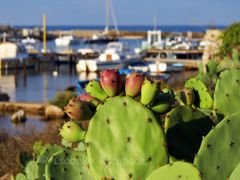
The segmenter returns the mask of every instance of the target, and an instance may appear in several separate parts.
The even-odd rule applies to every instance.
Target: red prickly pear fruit
[[[91,102],[92,99],[95,99],[87,93],[84,93],[80,95],[79,98],[81,101],[87,102]]]
[[[100,83],[103,89],[106,93],[107,95],[111,97],[116,96],[119,92],[121,88],[122,84],[121,76],[119,74],[117,70],[105,70],[101,72],[100,77]]]
[[[80,121],[84,120],[88,120],[91,119],[92,115],[93,115],[92,112],[88,106],[87,103],[80,100],[76,98],[74,98],[70,100],[68,105],[66,106],[64,110],[69,117],[73,120]]]
[[[129,97],[134,97],[138,96],[141,92],[141,89],[144,79],[143,75],[135,73],[133,73],[129,75],[126,80],[125,87],[126,95],[131,96]]]
[[[87,93],[84,93],[80,95],[79,98],[80,100],[88,103],[95,106],[98,106],[101,102],[93,97]]]
[[[85,132],[82,128],[78,123],[73,121],[68,121],[70,122],[66,122],[60,130],[60,134],[63,138],[63,139],[67,140],[67,141],[72,143],[82,141],[84,140]]]

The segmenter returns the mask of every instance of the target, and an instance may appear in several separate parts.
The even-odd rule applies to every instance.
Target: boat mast
[[[110,8],[109,4],[109,0],[106,0],[106,22],[105,33],[108,34],[109,30],[109,8]]]
[[[109,5],[110,5],[111,14],[113,19],[114,27],[115,25],[115,30],[117,33],[118,35],[119,33],[117,20],[113,6],[113,4],[111,0]]]
[[[44,12],[43,17],[43,53],[46,53],[46,48],[47,50],[46,44],[47,38],[47,34],[46,30],[47,32],[46,27],[46,15]]]
[[[152,30],[156,31],[157,29],[157,15],[158,14],[154,13],[154,29]]]

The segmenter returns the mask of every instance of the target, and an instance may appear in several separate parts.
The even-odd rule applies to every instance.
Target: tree
[[[219,56],[223,58],[224,56],[228,56],[232,54],[232,50],[240,47],[240,22],[233,24],[223,31],[222,36],[221,34],[222,45],[220,47],[219,52]]]

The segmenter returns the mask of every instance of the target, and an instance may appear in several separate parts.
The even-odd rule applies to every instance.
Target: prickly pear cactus
[[[145,79],[141,88],[141,102],[142,104],[147,105],[151,103],[153,101],[157,94],[159,90],[160,84],[156,82],[150,81],[152,80]]]
[[[108,96],[104,90],[102,88],[99,82],[95,80],[91,81],[91,82],[87,84],[86,89],[87,93],[91,96],[101,101],[104,101]]]
[[[67,150],[61,150],[51,156],[45,168],[46,176],[46,180],[92,180],[93,178],[89,170],[86,152],[75,151]]]
[[[96,179],[130,179],[143,179],[158,167],[168,163],[168,155],[166,145],[164,132],[158,124],[152,112],[147,108],[145,106],[129,97],[123,97],[117,96],[106,101],[104,105],[100,106],[90,122],[89,128],[85,140],[87,144],[87,153],[91,171],[92,171]]]
[[[89,107],[87,103],[77,98],[74,98],[70,100],[69,103],[64,109],[68,116],[73,120],[79,121],[86,120],[90,120],[92,116],[92,112]]]
[[[15,180],[28,180],[26,176],[27,175],[25,175],[22,173],[18,173],[15,178]]]
[[[240,178],[240,161],[237,166],[236,166],[234,170],[231,174],[229,178],[229,180],[239,180]]]
[[[217,82],[214,95],[214,107],[217,113],[222,114],[225,116],[229,115],[235,112],[239,111],[240,91],[239,92],[240,82],[240,70],[236,69],[231,69],[233,70],[227,70],[221,73],[219,80]]]
[[[46,147],[40,154],[37,160],[37,168],[38,180],[45,180],[45,166],[47,163],[47,162],[52,155],[57,152],[61,150],[62,150],[62,148],[58,146],[53,145],[55,146]]]
[[[195,94],[195,99],[194,104],[198,107],[205,109],[209,109],[212,108],[213,102],[213,100],[210,93],[208,89],[203,82],[195,78],[191,78],[185,83],[185,87],[194,89],[196,93]]]
[[[164,114],[170,111],[175,101],[175,95],[170,92],[162,92],[158,94],[154,101],[150,106],[152,111],[153,111],[160,114]]]
[[[71,143],[82,141],[84,140],[85,132],[83,129],[77,122],[73,121],[69,121],[67,122],[66,122],[60,130],[60,134],[63,138],[64,139]]]
[[[230,176],[232,172],[239,162],[240,152],[239,143],[240,145],[240,139],[238,135],[239,134],[240,124],[239,118],[240,116],[240,111],[227,117],[219,123],[216,127],[212,129],[206,137],[204,137],[200,148],[195,158],[194,163],[198,169],[202,172],[204,179],[209,180],[217,179],[218,180],[226,180]]]
[[[178,179],[185,180],[202,180],[201,174],[197,168],[192,164],[184,162],[178,161],[177,162],[171,163],[162,167],[161,167],[153,172],[152,172],[150,176],[145,179],[147,180],[180,180]]]
[[[102,71],[100,75],[100,82],[101,86],[108,96],[112,97],[117,95],[121,89],[122,85],[122,82],[121,77],[118,72],[117,70],[104,70],[106,71]]]
[[[165,122],[164,126],[166,134],[169,151],[171,155],[178,159],[183,159],[192,162],[194,158],[194,156],[197,152],[201,144],[202,138],[204,136],[212,129],[213,123],[210,118],[201,112],[197,110],[187,106],[180,106],[173,109],[166,116]]]
[[[129,75],[126,80],[126,84],[125,88],[126,94],[127,95],[131,97],[135,97],[140,94],[142,85],[144,80],[144,79],[143,75],[135,73],[133,73]]]

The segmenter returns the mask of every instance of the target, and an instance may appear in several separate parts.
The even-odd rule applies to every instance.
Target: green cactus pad
[[[150,176],[145,179],[147,180],[202,180],[201,174],[197,168],[192,164],[184,162],[178,161],[173,163],[172,163],[159,168],[156,170],[152,172]]]
[[[231,174],[229,178],[229,180],[239,180],[240,178],[240,161],[237,166],[236,166],[234,170]]]
[[[62,150],[62,148],[58,146],[49,146],[51,147],[47,147],[42,151],[37,160],[37,166],[38,180],[45,180],[45,166],[47,163],[47,162],[52,155],[57,152],[61,150]]]
[[[29,163],[28,161],[27,167],[26,165],[25,171],[27,178],[27,179],[32,180],[38,179],[37,178],[37,162],[35,161],[30,161]]]
[[[240,139],[238,135],[240,127],[240,111],[227,117],[220,122],[216,127],[212,129],[209,133],[203,140],[200,148],[196,157],[195,158],[194,163],[196,166],[203,174],[204,179],[209,180],[217,179],[218,180],[226,180],[230,175],[239,162],[240,153],[240,149],[239,145],[240,143]]]
[[[205,109],[209,109],[212,108],[213,102],[213,100],[208,89],[203,82],[195,78],[191,78],[185,83],[185,87],[188,88],[192,88],[196,91],[194,104],[198,107]]]
[[[48,162],[45,168],[46,176],[46,180],[92,180],[93,178],[89,170],[86,152],[75,151],[67,150],[62,150],[52,155],[52,156],[48,161]]]
[[[171,110],[166,116],[164,128],[165,128],[166,135],[169,149],[169,153],[173,156],[178,159],[183,159],[192,162],[196,153],[197,153],[202,141],[202,136],[204,136],[212,129],[213,123],[210,118],[199,111],[187,106],[180,106]]]
[[[99,107],[98,110],[91,120],[85,141],[87,144],[87,152],[90,168],[96,179],[112,178],[117,179],[143,179],[155,169],[168,163],[168,156],[165,141],[165,136],[161,127],[159,126],[155,117],[151,111],[143,105],[129,97],[119,97],[119,96],[107,100],[105,104]]]
[[[27,175],[25,175],[22,173],[18,173],[15,178],[15,180],[28,180],[26,176]]]
[[[227,70],[221,73],[219,80],[217,82],[215,90],[214,99],[214,109],[215,107],[217,113],[223,114],[225,116],[229,115],[235,112],[239,111],[240,91],[239,92],[240,84],[240,70],[234,69],[232,70]]]

